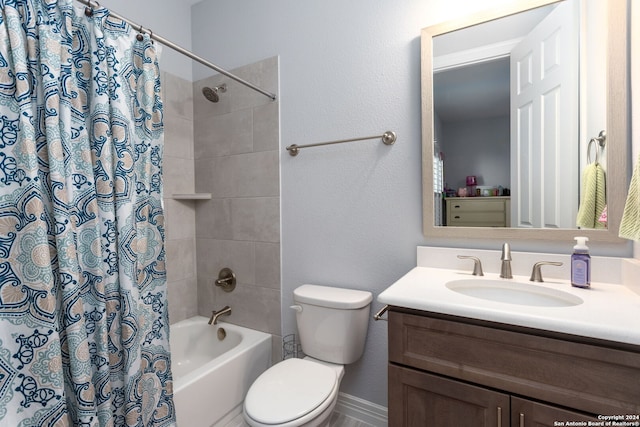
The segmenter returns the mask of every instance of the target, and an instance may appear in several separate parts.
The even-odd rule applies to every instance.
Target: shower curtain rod
[[[239,83],[248,87],[268,97],[272,100],[276,100],[276,95],[260,88],[249,82],[237,76],[198,56],[193,53],[158,35],[149,29],[145,28],[138,24],[110,10],[109,9],[109,14],[114,17],[122,20],[130,25],[139,32],[149,34],[150,38],[208,67],[234,80]],[[98,7],[100,6],[98,2],[93,2],[90,0],[75,0],[91,8]]]

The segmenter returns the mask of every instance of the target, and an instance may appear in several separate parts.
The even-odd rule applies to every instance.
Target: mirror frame
[[[630,82],[628,56],[629,42],[629,26],[626,0],[608,0],[607,41],[607,158],[607,210],[608,222],[606,230],[576,229],[473,227],[434,226],[434,197],[426,197],[433,189],[434,122],[433,91],[433,37],[542,6],[559,2],[563,0],[522,0],[513,4],[424,28],[421,33],[422,133],[422,162],[423,234],[427,238],[504,239],[570,241],[577,235],[583,235],[596,242],[622,243],[627,241],[618,237],[618,232],[624,207],[629,177],[630,134],[629,101]]]

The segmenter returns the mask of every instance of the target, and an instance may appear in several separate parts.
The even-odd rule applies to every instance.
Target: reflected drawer
[[[505,226],[505,215],[503,210],[498,212],[452,212],[449,219],[449,225],[455,225],[472,224],[472,226],[476,224],[501,226]]]
[[[462,212],[497,211],[504,212],[505,208],[505,203],[503,199],[471,199],[467,200],[448,200],[447,205],[451,212]]]

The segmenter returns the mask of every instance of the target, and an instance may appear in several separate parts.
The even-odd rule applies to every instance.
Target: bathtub
[[[222,426],[242,412],[242,404],[249,387],[261,373],[271,366],[271,335],[261,332],[222,322],[215,326],[207,324],[209,318],[197,316],[176,323],[170,326],[170,341],[175,405],[178,427],[201,427]],[[222,340],[218,339],[218,328],[223,328],[227,336]]]

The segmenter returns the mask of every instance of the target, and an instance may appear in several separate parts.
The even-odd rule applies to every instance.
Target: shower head
[[[202,92],[206,99],[212,102],[217,103],[219,100],[219,93],[223,93],[226,92],[227,88],[226,84],[222,84],[220,85],[212,88],[208,87],[203,87]]]

